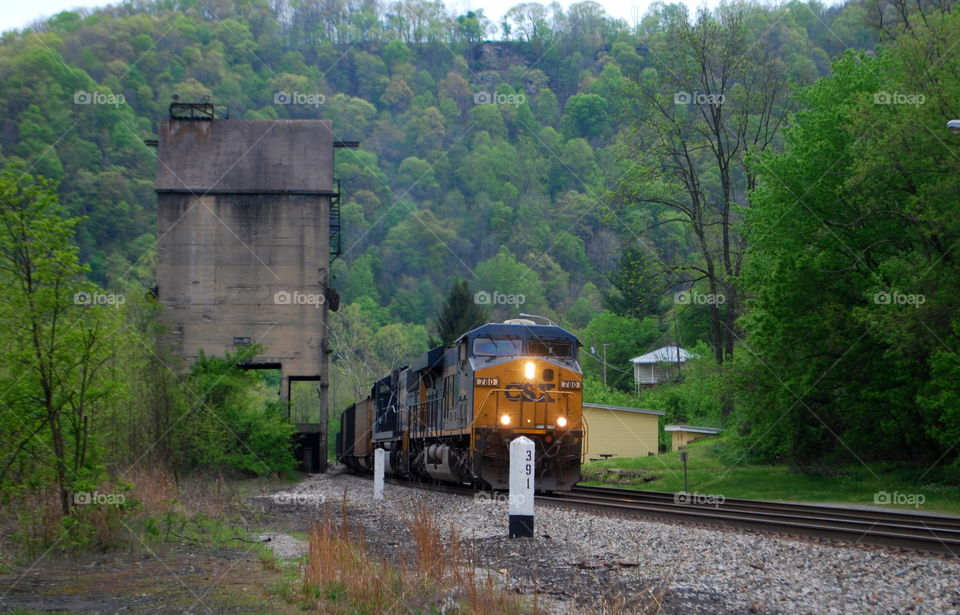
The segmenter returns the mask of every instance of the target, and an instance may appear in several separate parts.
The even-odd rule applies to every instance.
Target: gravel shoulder
[[[507,539],[507,504],[496,499],[460,496],[388,483],[383,501],[373,501],[370,479],[335,472],[309,477],[285,493],[272,496],[274,506],[302,518],[346,499],[351,524],[362,524],[368,549],[379,555],[396,558],[409,553],[409,536],[404,523],[419,502],[434,510],[441,528],[455,528],[462,542],[462,552],[480,569],[494,571],[504,586],[521,594],[537,594],[540,608],[557,613],[634,612],[645,609],[667,613],[960,613],[960,560],[955,557],[931,556],[887,549],[633,519],[551,507],[537,507],[535,539]]]

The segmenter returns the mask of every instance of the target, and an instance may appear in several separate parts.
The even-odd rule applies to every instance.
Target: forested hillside
[[[81,260],[90,265],[92,279],[109,288],[135,281],[153,287],[154,233],[154,152],[141,142],[152,137],[174,94],[182,101],[209,99],[241,118],[330,118],[340,139],[361,141],[360,150],[339,150],[335,169],[343,190],[344,253],[335,265],[335,282],[345,301],[337,323],[336,369],[364,383],[388,366],[385,359],[425,349],[437,310],[455,278],[467,279],[473,288],[524,302],[491,306],[497,318],[520,310],[545,315],[585,334],[586,348],[604,343],[612,380],[630,389],[627,359],[666,341],[715,342],[707,305],[694,303],[674,312],[673,294],[700,277],[690,265],[704,257],[694,221],[678,215],[663,193],[638,196],[635,182],[670,146],[668,132],[660,143],[646,141],[681,112],[690,117],[686,130],[700,132],[697,96],[708,96],[711,85],[694,71],[697,51],[690,37],[713,37],[707,45],[728,45],[725,61],[736,76],[769,69],[768,84],[780,88],[771,115],[770,141],[792,105],[790,89],[828,73],[831,58],[848,46],[873,46],[864,7],[830,8],[796,1],[778,9],[745,6],[724,8],[721,29],[687,27],[697,22],[681,5],[657,5],[636,25],[611,19],[596,2],[575,3],[568,11],[529,2],[511,9],[500,23],[492,24],[481,12],[453,15],[441,4],[411,0],[387,5],[287,2],[142,2],[90,13],[62,13],[22,33],[6,33],[0,48],[0,103],[4,121],[0,142],[5,157],[55,181],[68,213],[84,217],[78,231]],[[729,187],[717,184],[716,163],[704,158],[700,189],[706,198],[742,202],[750,180],[734,170]],[[763,91],[729,92],[732,123],[764,111],[749,107]],[[731,151],[730,168],[744,162],[749,144],[739,138],[739,151]],[[679,178],[660,176],[654,180],[669,192]],[[334,391],[342,404],[358,384]],[[585,357],[585,369],[599,375],[599,361]],[[678,91],[694,98],[679,105],[673,100]],[[667,115],[654,110],[663,98]]]

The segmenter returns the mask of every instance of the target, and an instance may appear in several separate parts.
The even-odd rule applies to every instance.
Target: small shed
[[[697,356],[676,345],[668,345],[631,359],[634,369],[635,384],[637,391],[643,388],[651,387],[663,382],[667,382],[675,379],[680,375],[681,365],[688,360]]]
[[[693,441],[719,434],[723,430],[720,428],[684,425],[667,425],[663,429],[668,432],[672,432],[672,443],[671,450],[676,451]]]
[[[639,457],[658,453],[659,421],[664,412],[655,410],[607,405],[592,403],[583,403],[583,415],[586,420],[587,430],[586,455],[588,460],[610,457]]]

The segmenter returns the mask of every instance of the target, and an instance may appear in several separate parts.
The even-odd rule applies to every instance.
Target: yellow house
[[[659,421],[664,412],[654,410],[606,405],[591,403],[583,403],[583,414],[587,427],[586,460],[606,458],[610,456],[623,457],[638,457],[658,453]]]
[[[672,432],[672,443],[671,450],[676,451],[693,441],[716,435],[723,430],[718,428],[683,425],[667,425],[663,429],[668,432]]]

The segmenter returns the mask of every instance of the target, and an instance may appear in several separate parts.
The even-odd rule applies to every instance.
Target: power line
[[[602,365],[606,366],[616,371],[618,371],[624,374],[632,376],[633,374],[632,372],[620,369],[606,362],[601,358],[593,353],[587,351],[586,355],[593,359]]]

